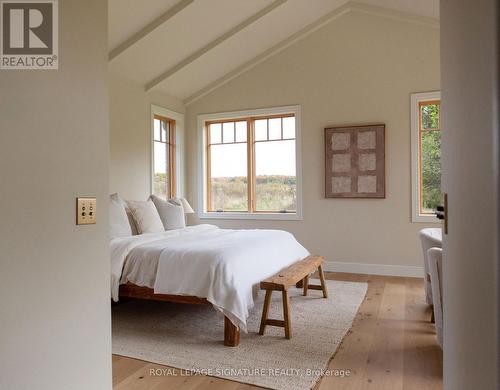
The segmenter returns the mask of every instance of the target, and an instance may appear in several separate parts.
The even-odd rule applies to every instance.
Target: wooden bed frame
[[[155,294],[153,289],[139,286],[129,283],[120,285],[119,290],[119,296],[125,298],[131,298],[149,300],[163,301],[187,304],[208,305],[212,304],[205,299],[193,296],[172,295],[162,294]],[[240,329],[235,325],[224,315],[224,345],[226,346],[235,347],[239,345],[240,339]]]
[[[260,283],[261,289],[266,289],[266,296],[260,331],[261,336],[264,332],[265,325],[282,326],[285,328],[286,339],[290,338],[289,311],[288,295],[287,288],[294,284],[299,288],[303,287],[306,296],[308,288],[313,289],[322,290],[325,298],[327,298],[327,292],[322,267],[324,260],[322,256],[309,255],[305,258],[294,263],[286,267],[276,274]],[[191,296],[160,294],[155,294],[152,288],[138,286],[131,283],[127,283],[119,286],[119,297],[172,302],[187,304],[208,305],[212,304],[203,298]],[[266,318],[272,290],[283,291],[283,299],[284,321],[272,320]],[[231,321],[227,316],[224,316],[224,346],[237,347],[240,341],[240,329],[235,325]],[[321,286],[309,285],[309,275],[314,272],[317,267],[321,282]]]

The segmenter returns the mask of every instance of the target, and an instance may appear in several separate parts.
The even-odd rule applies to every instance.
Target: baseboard
[[[411,266],[390,265],[378,264],[352,263],[348,262],[341,262],[325,261],[324,271],[348,273],[366,274],[390,276],[415,277],[421,278],[424,274],[423,267]]]

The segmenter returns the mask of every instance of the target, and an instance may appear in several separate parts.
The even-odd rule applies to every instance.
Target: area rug
[[[292,335],[290,340],[285,340],[283,328],[267,326],[265,336],[258,335],[264,294],[260,294],[248,320],[248,334],[242,333],[240,345],[233,348],[223,346],[223,317],[208,305],[187,305],[148,301],[131,301],[114,307],[112,311],[112,349],[114,354],[130,357],[181,369],[190,374],[205,374],[273,389],[300,390],[311,389],[323,375],[336,375],[326,370],[329,362],[350,327],[367,290],[367,284],[327,280],[329,299],[323,299],[321,291],[310,290],[307,297],[302,296],[300,289],[290,288]],[[274,292],[268,318],[282,319],[281,293]],[[162,375],[160,371],[151,375]],[[170,374],[165,370],[164,375]]]

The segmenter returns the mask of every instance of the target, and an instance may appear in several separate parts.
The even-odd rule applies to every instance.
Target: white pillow
[[[165,230],[157,210],[155,206],[151,200],[146,201],[126,201],[134,220],[139,234],[161,232]]]
[[[133,216],[129,207],[125,202],[125,208],[127,215],[128,220],[131,228],[132,234],[133,235],[139,235],[136,224],[133,218]]]
[[[132,234],[131,228],[126,212],[124,203],[117,193],[110,195],[109,202],[109,227],[110,239],[121,237],[131,236]]]
[[[170,230],[184,228],[185,226],[185,219],[184,210],[182,204],[179,200],[174,199],[164,200],[154,195],[151,195],[151,198],[158,211],[165,230]]]

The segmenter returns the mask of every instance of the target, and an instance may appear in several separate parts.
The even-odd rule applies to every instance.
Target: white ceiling
[[[439,16],[439,0],[364,0],[354,3],[346,0],[118,0],[109,0],[109,30],[110,70],[142,84],[147,89],[157,89],[184,100],[190,101],[202,91],[235,72],[242,69],[260,56],[271,53],[292,38],[324,19],[351,6],[380,7],[421,17],[438,20]]]
[[[109,0],[108,5],[108,11],[109,21],[108,25],[109,41],[108,43],[111,50],[148,24],[157,17],[171,8],[176,4],[178,0],[149,0],[145,1],[137,0]]]

